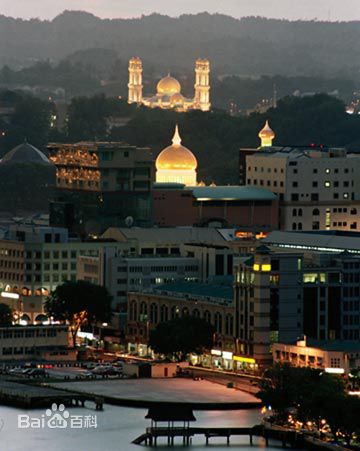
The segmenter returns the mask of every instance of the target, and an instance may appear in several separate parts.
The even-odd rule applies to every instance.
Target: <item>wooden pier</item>
[[[181,440],[184,446],[190,446],[193,437],[198,436],[204,436],[206,444],[208,446],[211,438],[225,438],[228,445],[230,445],[230,439],[234,436],[248,436],[250,444],[253,445],[253,437],[264,437],[267,447],[271,438],[281,442],[283,447],[300,448],[303,444],[303,434],[296,431],[274,426],[268,424],[256,425],[252,427],[190,427],[190,422],[196,421],[191,406],[175,405],[171,406],[156,405],[150,408],[146,418],[151,420],[151,426],[146,429],[145,433],[138,437],[133,442],[134,444],[150,446],[157,446],[159,440],[162,438],[166,440],[168,446],[174,446],[176,437]]]
[[[95,404],[95,410],[103,410],[103,399],[99,397],[91,395],[72,393],[71,391],[61,390],[54,388],[41,385],[31,385],[27,383],[21,383],[4,380],[0,380],[0,404],[29,409],[32,408],[41,408],[51,406],[53,403],[66,405],[66,407],[77,406],[85,407],[85,402],[89,401]]]

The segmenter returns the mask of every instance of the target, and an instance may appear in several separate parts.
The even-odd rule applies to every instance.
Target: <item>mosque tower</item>
[[[265,125],[258,135],[261,140],[261,147],[272,147],[272,142],[275,138],[275,134],[273,130],[271,129],[267,120]]]
[[[211,106],[210,99],[210,82],[209,78],[210,70],[210,62],[206,59],[197,59],[195,65],[195,106],[196,106],[203,111],[209,111]]]
[[[142,91],[143,87],[142,82],[142,71],[143,71],[141,58],[137,57],[134,57],[129,60],[129,69],[128,67],[129,72],[128,95],[128,103],[142,103],[143,98],[142,95]]]
[[[191,151],[181,144],[181,140],[178,129],[178,126],[176,126],[174,135],[172,140],[172,144],[161,151],[156,160],[156,182],[161,183],[181,183],[188,186],[197,186],[197,160]]]

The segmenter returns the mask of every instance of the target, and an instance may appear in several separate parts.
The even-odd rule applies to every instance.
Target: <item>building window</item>
[[[318,216],[320,213],[319,209],[315,208],[317,209],[313,209],[313,213],[312,211],[313,216]]]
[[[331,187],[331,182],[329,181],[325,181],[324,184],[324,186],[328,188]]]
[[[295,217],[297,216],[297,209],[293,209],[292,212],[292,216]]]

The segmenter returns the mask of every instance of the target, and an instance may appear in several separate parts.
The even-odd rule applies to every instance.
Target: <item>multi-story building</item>
[[[67,280],[77,280],[77,262],[80,255],[86,255],[95,257],[99,255],[100,250],[108,246],[116,248],[118,253],[125,251],[130,252],[132,245],[130,241],[118,243],[96,240],[82,241],[70,238],[66,229],[49,227],[37,227],[24,225],[11,226],[4,239],[0,239],[0,282],[1,298],[16,308],[26,321],[33,322],[42,317],[43,311],[43,303],[47,295],[59,284]]]
[[[76,359],[76,350],[70,348],[69,331],[67,326],[61,325],[39,325],[35,326],[22,326],[0,327],[0,361],[6,361],[32,359],[41,359],[57,361],[58,360],[71,360]]]
[[[82,142],[74,144],[49,144],[48,149],[51,161],[57,166],[57,190],[56,199],[51,203],[50,214],[50,224],[56,226],[64,226],[76,231],[97,235],[110,226],[119,226],[128,223],[144,226],[150,224],[151,216],[151,197],[150,192],[154,177],[154,169],[152,153],[149,148],[139,148],[118,142]]]
[[[142,292],[130,292],[128,296],[128,306],[129,316],[127,324],[127,338],[129,345],[129,350],[147,354],[147,345],[150,331],[159,323],[187,315],[191,315],[205,320],[214,326],[214,346],[219,349],[232,354],[234,342],[234,319],[233,294],[231,286],[196,283],[176,283],[160,286],[155,289]],[[229,363],[232,369],[232,356]]]
[[[239,353],[254,357],[258,364],[266,364],[271,362],[270,346],[273,342],[294,343],[298,337],[304,334],[311,339],[320,340],[359,340],[360,330],[359,298],[360,292],[360,257],[343,252],[339,254],[284,252],[277,252],[261,245],[251,257],[239,258],[235,265],[236,336],[238,337]]]
[[[358,368],[360,364],[360,346],[359,342],[335,341],[319,341],[311,340],[309,341],[304,337],[294,343],[274,343],[272,350],[274,362],[278,362],[282,363],[287,362],[294,366],[307,367],[324,370],[330,373],[337,374],[348,373],[350,370]]]
[[[280,202],[280,220],[281,230],[360,230],[360,222],[357,217],[360,206],[360,156],[356,154],[350,154],[344,149],[320,148],[272,147],[262,148],[246,156],[246,185],[265,188],[278,195]]]
[[[132,242],[132,246],[122,252],[118,251],[119,247],[108,246],[102,249],[97,257],[85,255],[79,257],[78,264],[77,278],[106,286],[113,298],[113,305],[115,310],[122,313],[126,313],[128,292],[146,290],[162,285],[182,281],[194,281],[198,282],[219,281],[223,282],[232,278],[232,264],[234,251],[230,249],[216,230],[210,229],[201,229],[192,231],[191,229],[110,229],[103,235],[115,237],[120,241],[124,239]],[[217,244],[211,244],[210,236]],[[191,242],[196,238],[200,242]]]
[[[153,202],[153,223],[161,227],[188,226],[204,226],[227,227],[238,226],[269,231],[278,228],[279,213],[278,208],[278,200],[275,194],[266,189],[257,187],[231,186],[208,186],[186,187],[180,184],[160,184],[155,184],[152,192]],[[176,204],[176,209],[172,208]]]

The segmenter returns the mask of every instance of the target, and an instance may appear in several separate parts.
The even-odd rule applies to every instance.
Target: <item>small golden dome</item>
[[[156,160],[156,170],[195,170],[197,167],[197,161],[195,157],[191,151],[184,146],[181,145],[181,139],[178,130],[178,126],[176,126],[175,133],[172,141],[172,145],[168,147],[161,151]]]
[[[268,121],[266,121],[266,123],[262,130],[259,133],[259,138],[264,139],[273,139],[275,138],[275,134],[273,130],[270,127]]]
[[[160,80],[157,85],[157,94],[168,95],[170,96],[174,94],[180,93],[181,89],[181,86],[177,79],[171,77],[169,73],[168,75]]]
[[[272,145],[272,141],[273,141],[275,137],[275,133],[274,132],[270,127],[268,121],[266,121],[266,123],[262,130],[260,131],[258,135],[261,140],[261,146],[264,147],[271,147]]]
[[[183,104],[184,102],[184,98],[182,94],[180,93],[176,93],[171,96],[170,101],[173,104]]]

